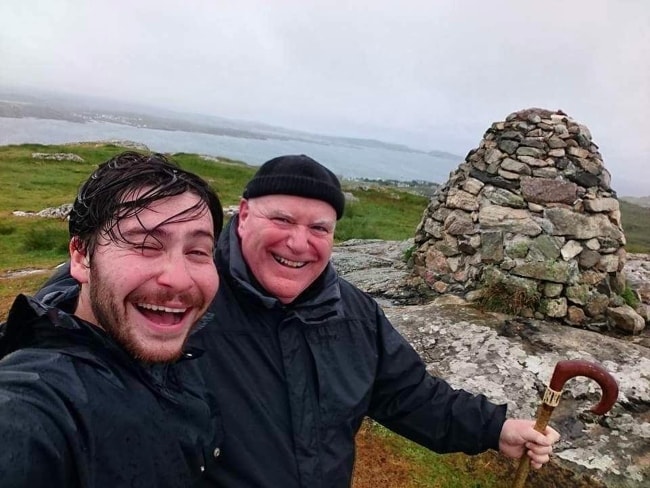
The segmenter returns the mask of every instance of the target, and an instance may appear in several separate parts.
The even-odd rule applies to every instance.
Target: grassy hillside
[[[622,224],[627,241],[626,247],[628,252],[639,253],[650,253],[650,208],[640,206],[620,200]]]
[[[624,196],[618,198],[632,204],[647,208],[650,208],[650,196],[638,197],[628,197]]]
[[[8,146],[0,146],[0,276],[12,270],[30,268],[49,268],[65,260],[67,255],[67,226],[64,220],[18,217],[11,214],[15,210],[36,212],[48,207],[53,207],[72,202],[78,187],[99,163],[124,150],[114,145],[88,143],[75,145],[49,146],[32,144]],[[338,223],[335,237],[338,242],[352,238],[404,239],[412,236],[427,203],[426,198],[396,188],[353,185],[348,191],[353,194],[357,201],[348,205],[343,219]],[[193,154],[178,153],[171,156],[181,166],[202,176],[213,185],[225,206],[237,204],[243,187],[257,169],[241,162],[224,159],[217,161],[207,160]],[[650,210],[621,200],[622,220],[630,252],[650,253]],[[71,153],[83,158],[83,162],[43,160],[32,158],[33,152],[48,153]]]
[[[124,150],[118,146],[89,144],[50,146],[29,144],[14,146],[0,146],[0,276],[9,270],[52,267],[67,258],[67,222],[49,219],[18,217],[11,214],[16,210],[34,212],[72,202],[79,186],[99,163]],[[427,202],[426,198],[402,191],[384,188],[351,190],[358,201],[348,205],[345,216],[337,226],[336,240],[355,238],[402,239],[413,235]],[[245,184],[257,169],[241,162],[224,159],[219,161],[206,160],[196,155],[179,153],[171,156],[181,166],[202,176],[211,183],[218,193],[224,206],[237,204]],[[33,152],[48,153],[70,153],[80,156],[85,162],[43,160],[31,158]]]

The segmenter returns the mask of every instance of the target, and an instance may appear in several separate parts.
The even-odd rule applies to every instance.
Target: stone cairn
[[[532,108],[511,114],[502,122],[496,122],[487,130],[478,148],[471,150],[464,161],[432,198],[416,231],[413,257],[414,271],[435,293],[460,295],[470,301],[481,299],[489,281],[505,283],[533,294],[535,301],[518,311],[521,316],[559,320],[574,326],[588,326],[602,331],[612,325],[633,333],[643,330],[645,322],[620,296],[626,285],[623,269],[626,261],[625,240],[616,193],[610,187],[611,178],[588,129],[561,112]]]

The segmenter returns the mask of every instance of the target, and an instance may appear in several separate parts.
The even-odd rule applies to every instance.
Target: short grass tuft
[[[481,310],[511,314],[512,315],[520,315],[523,310],[535,310],[539,305],[541,298],[541,294],[537,291],[522,285],[512,280],[508,280],[496,275],[490,275],[483,280],[481,288],[481,296],[477,301],[477,305]]]
[[[23,251],[28,252],[51,251],[57,253],[64,254],[68,252],[69,235],[67,230],[59,225],[55,222],[43,222],[40,226],[30,228],[25,235],[22,246]]]
[[[640,302],[638,297],[635,293],[633,289],[627,286],[620,295],[622,297],[626,304],[635,309],[639,304]]]

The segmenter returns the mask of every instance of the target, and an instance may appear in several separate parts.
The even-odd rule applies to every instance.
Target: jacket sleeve
[[[2,444],[0,451],[0,477],[2,486],[9,486],[17,488],[31,488],[59,486],[74,487],[80,482],[75,478],[70,443],[71,436],[65,434],[67,419],[65,401],[42,380],[37,373],[12,368],[4,360],[0,365],[0,437]]]
[[[378,367],[369,414],[373,418],[390,429],[438,453],[459,452],[474,454],[490,449],[497,449],[501,429],[505,420],[506,406],[493,404],[484,395],[475,395],[460,389],[454,389],[443,379],[434,377],[427,373],[424,362],[406,340],[391,324],[378,306],[376,315],[377,327]]]

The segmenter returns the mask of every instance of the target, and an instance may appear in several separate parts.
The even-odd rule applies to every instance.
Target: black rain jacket
[[[219,291],[210,308],[214,321],[191,336],[190,343],[207,351],[197,363],[202,371],[206,386],[217,398],[224,428],[221,457],[205,471],[213,486],[236,488],[341,488],[350,487],[355,459],[354,437],[366,415],[394,431],[437,452],[463,452],[471,454],[497,448],[507,406],[490,403],[484,396],[453,389],[446,382],[427,373],[423,361],[408,343],[393,327],[373,299],[340,277],[330,264],[316,282],[289,306],[264,292],[242,259],[235,216],[221,235],[215,258],[221,279]],[[44,295],[58,288],[56,282],[40,291]]]
[[[0,330],[0,486],[16,488],[61,487],[71,488],[158,487],[180,488],[194,486],[204,480],[204,471],[215,463],[214,450],[219,446],[222,434],[215,403],[197,381],[196,361],[190,360],[198,351],[186,352],[184,358],[175,364],[146,366],[133,359],[101,330],[55,308],[46,307],[20,294],[13,305],[7,321]]]

